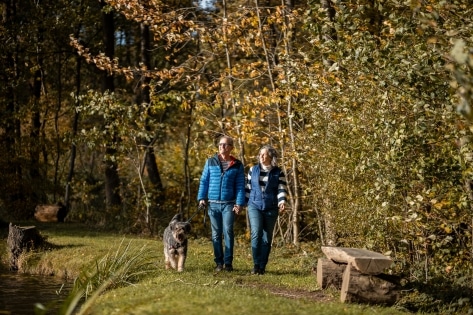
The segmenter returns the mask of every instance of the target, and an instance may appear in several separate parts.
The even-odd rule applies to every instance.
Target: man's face
[[[233,148],[233,144],[227,139],[226,138],[222,138],[219,142],[219,152],[220,154],[229,155]]]

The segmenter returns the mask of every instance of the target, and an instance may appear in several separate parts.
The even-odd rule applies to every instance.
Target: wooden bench
[[[382,254],[364,249],[340,247],[322,246],[322,251],[328,258],[337,263],[350,264],[360,272],[364,274],[370,274],[375,275],[381,273],[392,264],[392,259],[389,257]]]
[[[354,248],[323,246],[322,251],[326,256],[326,258],[319,258],[317,266],[317,284],[323,289],[332,286],[341,290],[341,302],[358,302],[363,303],[393,305],[398,299],[399,294],[397,278],[383,273],[392,263],[392,258],[369,250]]]

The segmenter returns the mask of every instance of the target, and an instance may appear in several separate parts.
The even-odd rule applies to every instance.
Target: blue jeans
[[[232,265],[234,248],[234,225],[235,215],[233,211],[234,203],[216,203],[210,202],[208,212],[210,219],[212,230],[212,239],[214,254],[214,260],[217,265]],[[222,236],[225,244],[225,250],[223,249]]]
[[[249,205],[247,209],[250,223],[251,233],[251,242],[253,261],[255,266],[259,266],[263,271],[266,267],[271,249],[271,245],[272,241],[274,228],[278,217],[278,209],[264,210],[260,210]]]

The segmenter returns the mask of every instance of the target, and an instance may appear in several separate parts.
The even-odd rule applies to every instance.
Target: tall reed
[[[84,268],[74,282],[73,288],[60,307],[58,315],[84,314],[100,294],[106,291],[134,284],[140,280],[144,276],[157,270],[155,263],[157,258],[150,254],[151,251],[146,251],[146,245],[139,248],[132,248],[131,240],[125,247],[123,238],[115,252],[109,251],[105,256]],[[35,314],[46,314],[49,309],[41,305],[36,305]],[[81,308],[76,312],[74,311],[79,307]]]

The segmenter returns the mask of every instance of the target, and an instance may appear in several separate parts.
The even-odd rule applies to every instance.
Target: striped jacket
[[[206,161],[200,180],[199,189],[197,199],[199,200],[207,200],[210,202],[234,202],[238,205],[243,206],[245,203],[245,177],[243,164],[239,160],[232,157],[229,168],[224,172],[217,153]]]
[[[273,167],[269,172],[265,171],[257,164],[250,168],[247,179],[246,190],[246,199],[248,206],[252,206],[260,210],[264,210],[277,209],[279,205],[286,202],[287,191],[285,175],[279,167]]]

